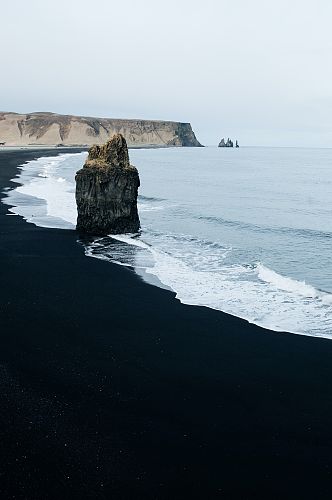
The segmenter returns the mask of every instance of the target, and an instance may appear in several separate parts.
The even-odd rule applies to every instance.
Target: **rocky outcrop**
[[[234,147],[234,143],[233,142],[229,137],[226,142],[224,138],[223,137],[218,145],[218,147],[229,147],[233,148]],[[237,139],[236,142],[235,147],[238,148],[239,148],[239,145]]]
[[[86,233],[98,235],[129,233],[137,232],[141,228],[137,208],[137,202],[138,188],[140,184],[138,171],[134,166],[130,165],[127,145],[124,136],[117,134],[103,146],[95,145],[90,148],[88,157],[82,169],[76,173],[76,200],[78,213],[77,224],[77,230],[82,233]]]
[[[219,147],[232,147],[234,146],[233,142],[229,137],[226,142],[224,138],[222,138],[218,146]]]
[[[133,120],[84,117],[43,112],[27,114],[23,114],[0,112],[0,142],[5,142],[7,146],[22,146],[43,145],[54,146],[58,145],[69,146],[90,146],[94,144],[103,144],[114,134],[121,133],[125,138],[129,147],[144,147],[191,146],[197,147],[201,145],[196,138],[190,124],[170,121]]]

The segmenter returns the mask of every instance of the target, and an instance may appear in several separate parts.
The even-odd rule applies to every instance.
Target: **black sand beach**
[[[169,499],[198,498],[275,499],[332,498],[332,341],[266,331],[239,319],[206,308],[185,306],[176,300],[173,293],[145,284],[131,271],[109,263],[86,257],[74,231],[37,228],[16,216],[6,216],[8,207],[1,203],[0,221],[1,311],[0,361],[0,499]],[[52,151],[0,152],[0,191],[9,186],[19,164],[36,157],[56,153]]]

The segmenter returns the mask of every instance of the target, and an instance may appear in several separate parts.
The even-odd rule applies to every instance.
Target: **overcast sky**
[[[21,112],[44,111],[94,116],[190,121],[198,139],[205,144],[217,144],[222,136],[229,136],[245,145],[310,146],[332,146],[332,0],[140,0],[1,0],[0,61],[1,68],[0,91],[0,110]]]

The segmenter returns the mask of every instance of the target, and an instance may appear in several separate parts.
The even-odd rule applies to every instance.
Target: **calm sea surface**
[[[116,238],[100,238],[86,248],[87,255],[134,267],[144,279],[172,289],[183,303],[203,305],[230,313],[271,329],[332,338],[332,267],[331,254],[332,230],[332,149],[262,148],[228,149],[209,147],[204,148],[179,148],[130,151],[131,162],[139,169],[141,184],[139,195],[139,208],[142,230],[140,235],[121,235]],[[24,164],[18,181],[24,184],[7,193],[7,202],[16,206],[11,211],[23,215],[29,222],[48,227],[74,228],[76,217],[74,174],[84,162],[86,152],[41,159]]]

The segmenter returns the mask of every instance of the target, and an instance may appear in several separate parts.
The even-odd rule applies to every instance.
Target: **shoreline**
[[[317,324],[315,331],[306,331],[300,321],[297,324],[298,328],[297,329],[288,324],[288,329],[285,325],[282,329],[279,325],[277,320],[274,324],[268,321],[265,324],[263,320],[259,321],[254,318],[259,318],[260,314],[251,315],[251,308],[247,308],[246,315],[242,310],[237,311],[228,306],[228,307],[221,308],[214,304],[213,301],[210,301],[188,300],[186,296],[181,295],[181,284],[175,283],[179,287],[165,284],[158,278],[158,273],[155,274],[147,269],[139,269],[133,265],[133,269],[137,275],[141,277],[145,282],[169,290],[173,291],[180,302],[187,305],[198,305],[226,313],[234,317],[240,318],[259,327],[272,331],[280,333],[289,333],[299,335],[310,336],[331,339],[331,331],[327,328],[320,330],[318,329]],[[3,202],[18,208],[18,210],[12,210],[23,217],[25,221],[34,223],[38,226],[48,228],[75,229],[75,214],[76,210],[72,204],[75,203],[75,199],[71,196],[71,205],[69,211],[70,216],[68,219],[66,215],[60,216],[60,223],[57,221],[58,217],[57,212],[53,213],[52,218],[55,222],[51,221],[48,223],[43,221],[45,213],[40,214],[34,213],[31,215],[30,209],[24,210],[20,210],[21,200],[19,199],[15,201],[15,196],[14,194],[14,201],[9,194],[8,200]],[[39,176],[44,177],[43,173],[37,172],[34,170],[31,174],[29,166],[22,166],[23,177],[27,174],[30,179],[34,176],[39,180]],[[275,271],[266,267],[258,262],[257,267],[262,269],[262,271],[258,271],[258,273],[262,272],[275,274]],[[328,295],[330,295],[329,292],[326,292],[318,286],[315,292],[321,295],[323,299]],[[306,280],[305,276],[303,276],[293,280],[293,285],[302,285],[302,280]],[[88,248],[86,254],[97,259],[99,252],[96,253]],[[67,154],[60,151],[58,158],[69,156],[75,156],[69,152]],[[25,191],[25,194],[31,196],[36,196],[36,193],[33,192]],[[306,293],[312,294],[311,284],[306,283],[309,288]],[[38,195],[39,196],[43,197],[42,193],[45,186],[36,191],[42,194]],[[284,280],[286,276],[278,275],[277,273],[277,278]],[[100,259],[108,260],[106,256],[99,255]],[[130,244],[134,241],[130,238],[125,244]],[[75,181],[71,178],[72,186],[72,190],[74,187]],[[314,322],[314,315],[312,315],[311,324]],[[287,318],[287,314],[284,310],[284,318]],[[61,217],[65,217],[61,223]],[[268,276],[267,281],[272,278]],[[120,261],[116,263],[122,265]],[[261,281],[265,281],[264,276]],[[43,160],[44,156],[39,158]],[[26,182],[18,179],[20,182]],[[23,206],[26,204],[23,200]],[[118,238],[114,235],[115,240]],[[140,194],[138,197],[140,202]],[[146,197],[142,196],[142,200]],[[165,280],[167,284],[167,276]],[[142,234],[145,233],[144,229]],[[138,239],[142,242],[141,238]]]
[[[1,203],[0,214],[1,297],[0,386],[0,490],[4,499],[16,494],[18,498],[125,498],[258,498],[330,498],[332,465],[330,450],[332,442],[332,343],[325,339],[265,330],[238,318],[207,308],[180,304],[173,292],[147,284],[133,272],[118,265],[85,256],[75,231],[41,228],[26,222],[20,216],[7,217],[9,206]],[[0,191],[18,184],[10,182],[21,163],[40,156],[40,150],[19,150],[0,155]],[[62,147],[44,151],[47,155],[62,154]]]

